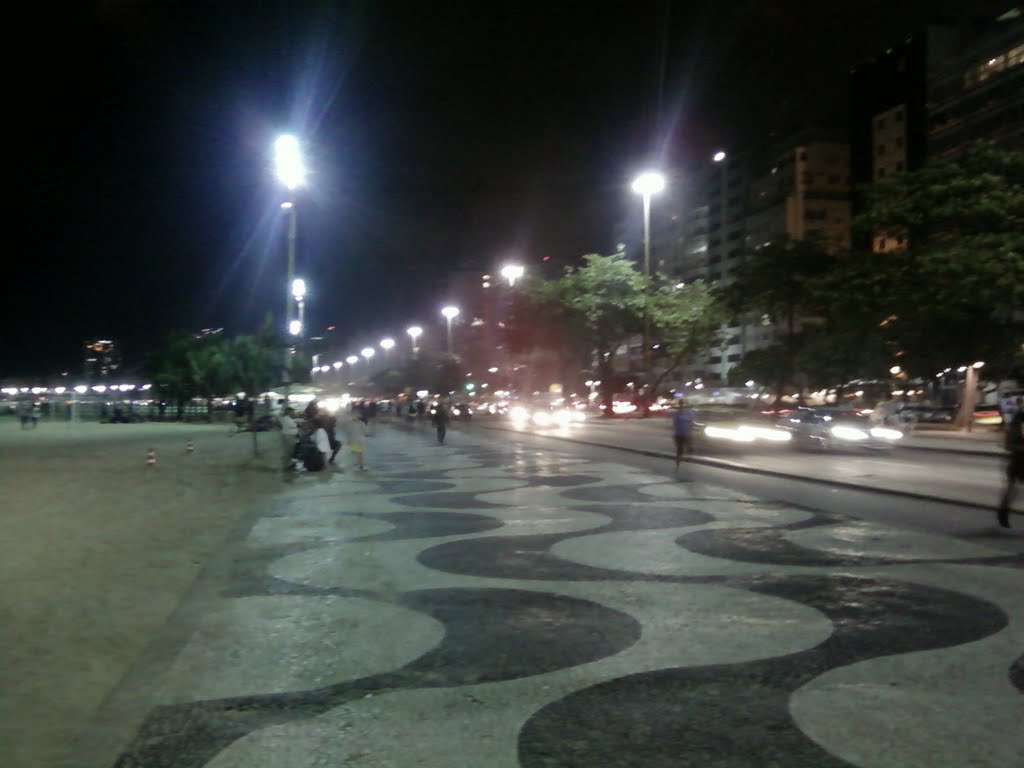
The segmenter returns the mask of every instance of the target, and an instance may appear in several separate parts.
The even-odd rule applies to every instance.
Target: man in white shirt
[[[288,406],[279,420],[281,432],[281,451],[282,465],[284,470],[288,471],[293,469],[293,458],[297,441],[298,427],[294,419],[294,410]]]

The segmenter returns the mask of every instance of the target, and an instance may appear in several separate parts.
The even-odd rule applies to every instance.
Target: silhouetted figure
[[[675,464],[678,469],[684,456],[693,456],[693,433],[695,418],[694,411],[687,406],[681,397],[677,403],[677,409],[672,417],[672,422],[675,447]]]
[[[1012,420],[1006,426],[1005,446],[1008,452],[1008,456],[1006,468],[1006,486],[997,511],[997,517],[999,525],[1004,528],[1010,528],[1009,517],[1010,507],[1016,494],[1018,485],[1024,482],[1024,398],[1017,398],[1016,404],[1017,408]]]
[[[432,420],[437,432],[437,440],[439,444],[443,445],[446,436],[447,426],[450,420],[450,415],[445,405],[439,402],[436,407],[433,414]]]

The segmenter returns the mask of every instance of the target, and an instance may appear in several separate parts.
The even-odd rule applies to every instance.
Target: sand
[[[0,765],[10,768],[40,768],[56,762],[163,625],[199,575],[201,569],[234,529],[256,514],[282,487],[274,465],[278,435],[260,434],[263,456],[253,460],[251,435],[229,436],[229,426],[162,424],[100,425],[42,421],[36,430],[22,431],[13,417],[0,419],[0,678]],[[145,466],[145,451],[152,446],[156,452],[156,466]],[[186,440],[193,440],[194,453],[186,454]]]

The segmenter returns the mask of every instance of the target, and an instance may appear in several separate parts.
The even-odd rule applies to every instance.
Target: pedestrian
[[[333,453],[332,444],[326,428],[324,416],[317,418],[313,435],[314,444],[322,457],[322,462],[317,462],[321,469],[327,467]]]
[[[358,410],[354,410],[349,421],[346,426],[345,430],[349,449],[352,455],[353,462],[358,470],[365,471],[364,455],[365,449],[366,425],[361,418]]]
[[[30,417],[31,417],[32,428],[34,429],[38,426],[38,422],[41,414],[41,409],[40,404],[37,402],[32,405]]]
[[[19,403],[18,410],[20,419],[21,429],[24,430],[28,429],[31,419],[31,406],[26,402]]]
[[[1007,430],[1018,410],[1017,401],[1011,393],[1005,393],[1000,400],[1000,411],[1002,420],[1001,425],[1003,430]]]
[[[438,444],[443,445],[446,436],[447,426],[450,420],[450,415],[444,403],[439,401],[437,404],[432,416],[432,421],[436,428]]]
[[[282,467],[286,472],[294,470],[293,460],[295,452],[298,436],[298,426],[294,418],[294,409],[290,407],[286,407],[283,414],[279,417],[279,424],[281,432],[281,457]]]
[[[998,524],[1004,528],[1010,528],[1009,518],[1010,506],[1016,494],[1018,485],[1024,482],[1024,397],[1018,397],[1015,402],[1015,411],[1012,421],[1006,426],[1005,447],[1008,452],[1008,456],[1006,468],[1006,486],[997,511]]]
[[[677,470],[685,454],[688,457],[693,455],[693,432],[695,417],[693,410],[686,405],[684,399],[680,398],[677,402],[677,407],[672,417],[672,423],[675,446],[675,463]]]
[[[378,404],[376,400],[371,400],[367,403],[366,412],[367,435],[372,434],[376,418],[378,414],[379,408]]]
[[[337,418],[332,414],[325,414],[321,417],[323,425],[328,437],[331,451],[328,463],[334,464],[337,455],[342,445],[341,441],[337,439],[336,433],[337,427]]]
[[[303,415],[305,420],[312,422],[315,420],[319,412],[319,404],[315,397],[309,401],[304,411]]]

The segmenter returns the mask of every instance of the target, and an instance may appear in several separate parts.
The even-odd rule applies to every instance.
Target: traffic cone
[[[156,462],[156,453],[154,449],[151,448],[147,450],[145,462],[147,467],[155,466]]]
[[[193,453],[194,448],[193,443],[190,439],[186,444],[186,453],[189,454]]]

